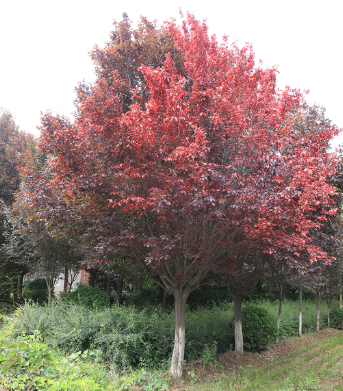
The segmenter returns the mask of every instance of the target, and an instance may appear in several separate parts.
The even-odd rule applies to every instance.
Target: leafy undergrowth
[[[138,389],[144,391],[168,390],[168,383],[170,379],[157,372],[147,372],[143,370],[133,372],[128,375],[120,374],[109,366],[98,363],[92,352],[80,352],[65,356],[53,351],[43,342],[39,332],[35,332],[34,335],[13,337],[11,329],[7,328],[0,334],[0,391],[4,390],[3,385],[7,390],[44,391],[116,391]]]
[[[123,370],[138,369],[137,368],[167,370],[170,364],[174,338],[174,313],[164,311],[157,306],[140,311],[133,307],[91,309],[80,305],[56,302],[49,308],[35,304],[26,303],[12,318],[13,332],[16,337],[23,334],[33,335],[35,329],[39,331],[47,344],[53,350],[59,350],[66,354],[71,354],[88,350],[97,354],[102,363],[114,365]],[[195,311],[186,310],[186,335],[185,358],[188,362],[201,359],[212,361],[219,355],[234,347],[233,303],[207,308],[200,308]],[[243,324],[243,332],[245,340],[245,348],[266,347],[275,340],[275,331],[270,326],[272,322],[275,326],[278,309],[278,302],[260,301],[253,304],[244,303],[243,311],[250,319]],[[299,303],[284,302],[281,320],[280,337],[285,338],[298,334]],[[316,326],[316,303],[309,301],[303,301],[303,332],[314,331]],[[257,310],[256,306],[268,311],[272,317],[265,313],[264,318],[269,320],[262,328],[259,317],[253,317],[252,309]],[[326,326],[326,308],[322,305],[321,328]],[[338,305],[334,302],[333,307]]]
[[[268,350],[260,352],[246,352],[242,358],[230,351],[223,354],[213,361],[197,360],[186,364],[182,381],[172,382],[166,373],[141,369],[127,374],[117,373],[110,368],[97,363],[97,357],[89,357],[88,352],[63,356],[51,350],[41,339],[39,333],[28,337],[12,338],[10,330],[2,330],[0,341],[0,382],[10,390],[39,390],[92,391],[111,390],[115,391],[128,390],[202,391],[251,390],[306,391],[315,390],[320,391],[343,390],[343,331],[326,329],[316,333],[310,333],[301,338],[289,338],[271,346]]]
[[[227,351],[232,333],[232,326],[228,327],[232,314],[232,304],[187,312],[187,323],[186,364],[182,381],[172,383],[166,370],[169,365],[173,333],[173,313],[166,313],[156,308],[138,312],[133,307],[109,310],[90,310],[83,307],[56,303],[50,308],[27,304],[10,317],[2,316],[5,326],[0,331],[0,383],[12,390],[63,390],[67,391],[98,390],[188,390],[192,391],[221,390],[343,390],[341,371],[343,367],[343,352],[340,348],[343,343],[342,331],[325,329],[318,333],[310,333],[301,338],[282,339],[262,352],[247,351],[241,359],[233,351]],[[297,333],[297,303],[286,302],[282,319],[282,338]],[[310,331],[315,324],[315,303],[304,302],[304,331]],[[277,311],[277,303],[257,302],[272,314]],[[325,318],[323,313],[321,327],[325,325]],[[343,314],[339,313],[337,318],[339,322]],[[251,327],[256,328],[250,318]],[[250,303],[244,307],[249,310]]]

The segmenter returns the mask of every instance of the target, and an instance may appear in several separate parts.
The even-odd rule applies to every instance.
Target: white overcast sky
[[[73,88],[83,79],[90,82],[94,80],[93,66],[88,53],[96,43],[102,47],[109,37],[114,19],[120,20],[123,12],[127,12],[132,21],[137,21],[141,14],[151,20],[156,19],[161,22],[172,17],[178,17],[180,6],[184,12],[190,11],[199,19],[206,18],[211,32],[220,37],[225,34],[242,45],[246,42],[252,43],[257,59],[262,59],[265,66],[279,65],[279,87],[288,85],[294,88],[309,89],[310,93],[307,97],[309,104],[316,102],[326,107],[328,117],[338,126],[343,128],[343,21],[343,0],[224,0],[196,1],[190,0],[158,1],[152,0],[140,1],[92,0],[0,0],[0,106],[11,111],[21,129],[38,135],[37,127],[40,121],[40,112],[48,110],[69,115],[73,110]]]

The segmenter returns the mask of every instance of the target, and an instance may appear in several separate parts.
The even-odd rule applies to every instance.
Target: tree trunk
[[[330,310],[332,302],[331,300],[327,302],[328,312],[328,328],[330,328]]]
[[[320,326],[320,309],[321,297],[320,292],[317,292],[317,322],[316,331],[319,332]]]
[[[174,348],[172,358],[170,371],[171,375],[174,379],[179,379],[182,375],[184,361],[185,341],[185,314],[186,304],[189,293],[182,289],[182,285],[179,288],[174,290],[175,316],[175,331]]]
[[[25,273],[22,271],[19,276],[18,283],[18,295],[21,299],[22,297],[22,295],[23,281]]]
[[[116,304],[119,308],[122,303],[122,299],[123,281],[124,281],[123,278],[120,278],[116,279],[116,291],[117,295],[116,296]]]
[[[158,298],[158,303],[161,305],[163,305],[164,293],[164,289],[160,286],[157,288],[159,289]]]
[[[14,306],[18,305],[19,304],[19,300],[17,291],[16,291],[12,293],[12,301]]]
[[[277,320],[277,328],[279,331],[280,326],[281,316],[282,306],[283,300],[283,296],[282,285],[280,289],[279,304],[279,310]]]
[[[110,301],[111,284],[111,277],[109,273],[106,273],[106,295],[108,300]]]
[[[48,290],[48,307],[52,306],[51,305],[52,297],[52,292],[54,283],[54,279],[51,277],[45,277]]]
[[[300,283],[300,300],[299,317],[299,337],[302,337],[302,286]]]
[[[64,276],[64,293],[67,293],[68,281],[68,267],[65,267]]]
[[[89,286],[94,287],[95,283],[95,281],[98,270],[90,268],[91,269],[87,270],[90,276],[89,279],[88,284],[89,282]]]
[[[339,289],[339,293],[340,307],[342,310],[343,306],[342,290],[342,277],[340,277]]]
[[[12,299],[13,305],[15,305],[19,304],[18,289],[19,275],[15,277],[17,278],[13,278],[13,283],[11,291],[12,295]]]
[[[242,355],[243,353],[243,342],[242,323],[242,316],[241,312],[242,304],[242,300],[243,298],[241,294],[235,292],[234,297],[234,315],[235,337],[235,351],[240,354]]]
[[[51,292],[52,290],[50,284],[48,284],[48,307],[52,306],[51,305]]]

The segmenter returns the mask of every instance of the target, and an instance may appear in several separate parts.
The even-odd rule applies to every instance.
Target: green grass
[[[244,369],[232,370],[225,374],[220,375],[217,381],[213,382],[200,383],[188,388],[191,391],[207,391],[211,390],[215,391],[234,390],[246,391],[251,390],[276,391],[289,391],[316,390],[321,391],[336,390],[334,391],[343,390],[342,374],[343,370],[343,333],[338,331],[338,334],[320,341],[308,344],[305,348],[302,348],[294,352],[284,359],[275,361],[255,369],[251,367]]]

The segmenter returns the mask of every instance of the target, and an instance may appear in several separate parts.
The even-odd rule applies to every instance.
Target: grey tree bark
[[[52,306],[51,305],[52,297],[52,291],[54,286],[55,280],[55,278],[51,276],[46,276],[45,278],[47,286],[48,292],[48,307]]]
[[[116,304],[119,308],[122,303],[122,297],[123,285],[124,279],[119,277],[119,278],[116,279]]]
[[[317,317],[316,332],[319,332],[320,326],[320,309],[321,299],[321,295],[319,291],[317,293]]]
[[[239,354],[243,355],[243,343],[242,322],[242,302],[243,298],[241,294],[235,292],[234,297],[234,315],[235,337],[235,351]]]
[[[173,352],[171,365],[170,372],[173,378],[176,379],[180,378],[182,374],[184,362],[185,340],[185,316],[186,304],[190,291],[182,289],[182,285],[180,287],[174,290],[175,316],[175,329],[174,348]]]
[[[64,293],[67,293],[68,281],[68,267],[65,267],[64,274]]]
[[[159,286],[158,289],[158,303],[161,305],[163,305],[164,295],[164,291],[163,287]]]
[[[281,315],[282,309],[283,297],[283,293],[282,286],[281,284],[279,299],[279,308],[277,320],[277,327],[278,331],[280,327]]]
[[[303,291],[302,288],[302,284],[300,284],[300,300],[299,317],[299,336],[302,337],[302,295]]]
[[[109,273],[106,273],[106,296],[109,302],[110,302],[111,285],[111,277]]]

